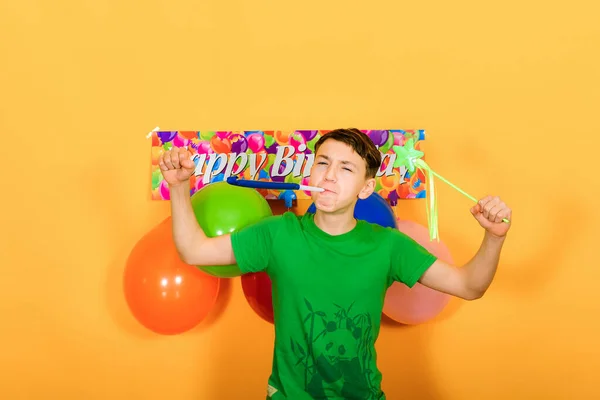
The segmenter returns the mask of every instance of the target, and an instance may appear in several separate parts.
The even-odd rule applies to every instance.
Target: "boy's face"
[[[375,185],[375,179],[366,177],[366,162],[348,144],[330,139],[322,143],[315,157],[311,172],[309,185],[324,188],[325,192],[313,192],[312,199],[317,209],[330,213],[346,210],[349,206],[353,206],[357,200],[366,198],[373,192]]]

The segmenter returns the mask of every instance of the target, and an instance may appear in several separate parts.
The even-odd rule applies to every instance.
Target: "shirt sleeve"
[[[390,284],[396,281],[401,282],[412,288],[418,281],[424,273],[438,258],[431,253],[416,241],[407,235],[395,229],[391,229],[392,232],[390,236],[391,242],[391,267],[390,276],[391,280]]]
[[[259,272],[266,271],[270,262],[272,251],[273,240],[277,232],[281,225],[281,216],[271,216],[253,224],[232,233],[230,237],[233,251],[238,267],[242,273]]]

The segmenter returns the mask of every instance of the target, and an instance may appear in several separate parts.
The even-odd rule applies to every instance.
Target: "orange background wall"
[[[330,129],[338,127],[427,129],[426,153],[432,168],[474,195],[499,194],[514,207],[514,223],[495,283],[483,299],[473,302],[454,301],[435,322],[408,328],[386,321],[377,348],[389,399],[588,399],[600,396],[598,385],[592,382],[600,368],[599,275],[598,146],[600,89],[600,7],[593,1],[548,2],[511,0],[498,4],[475,2],[364,2],[332,1],[272,2],[261,0],[225,2],[153,0],[134,2],[111,0],[74,1],[0,0],[0,133],[2,140],[0,259],[0,399],[264,399],[274,332],[246,304],[238,278],[225,282],[216,310],[195,330],[176,337],[155,336],[134,321],[124,302],[121,281],[126,255],[141,236],[169,214],[168,203],[149,200],[150,143],[144,135],[157,125],[165,129]],[[482,232],[469,214],[469,200],[440,183],[440,234],[458,262],[466,262],[478,247]],[[423,201],[401,201],[397,214],[425,223]]]

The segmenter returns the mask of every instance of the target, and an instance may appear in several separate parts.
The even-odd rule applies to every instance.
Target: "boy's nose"
[[[336,180],[336,176],[334,168],[330,166],[327,170],[325,175],[325,179],[329,181],[334,181]]]

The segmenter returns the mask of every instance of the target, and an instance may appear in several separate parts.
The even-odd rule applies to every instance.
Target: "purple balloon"
[[[272,165],[270,168],[270,173],[269,171],[270,179],[274,182],[284,182],[285,180],[285,176],[273,176],[273,172],[275,167],[275,165]],[[284,172],[285,166],[285,162],[282,162],[279,168],[278,174],[279,173],[280,174]]]
[[[172,141],[177,135],[177,131],[160,131],[156,133],[160,139],[162,143],[166,143]]]
[[[383,146],[387,141],[389,137],[388,131],[386,130],[371,130],[368,135],[373,142],[376,146]]]
[[[277,152],[278,146],[279,146],[277,142],[274,142],[272,145],[267,148],[266,149],[267,154],[276,154]]]
[[[307,142],[311,140],[317,135],[318,131],[319,130],[296,130],[296,132],[302,135],[306,141]]]
[[[388,200],[390,201],[390,205],[392,206],[396,206],[398,202],[399,198],[398,194],[396,190],[394,190],[390,192],[388,196]]]
[[[248,142],[246,138],[246,137],[240,134],[235,134],[228,137],[231,142],[231,152],[236,154],[245,153],[248,148]]]

